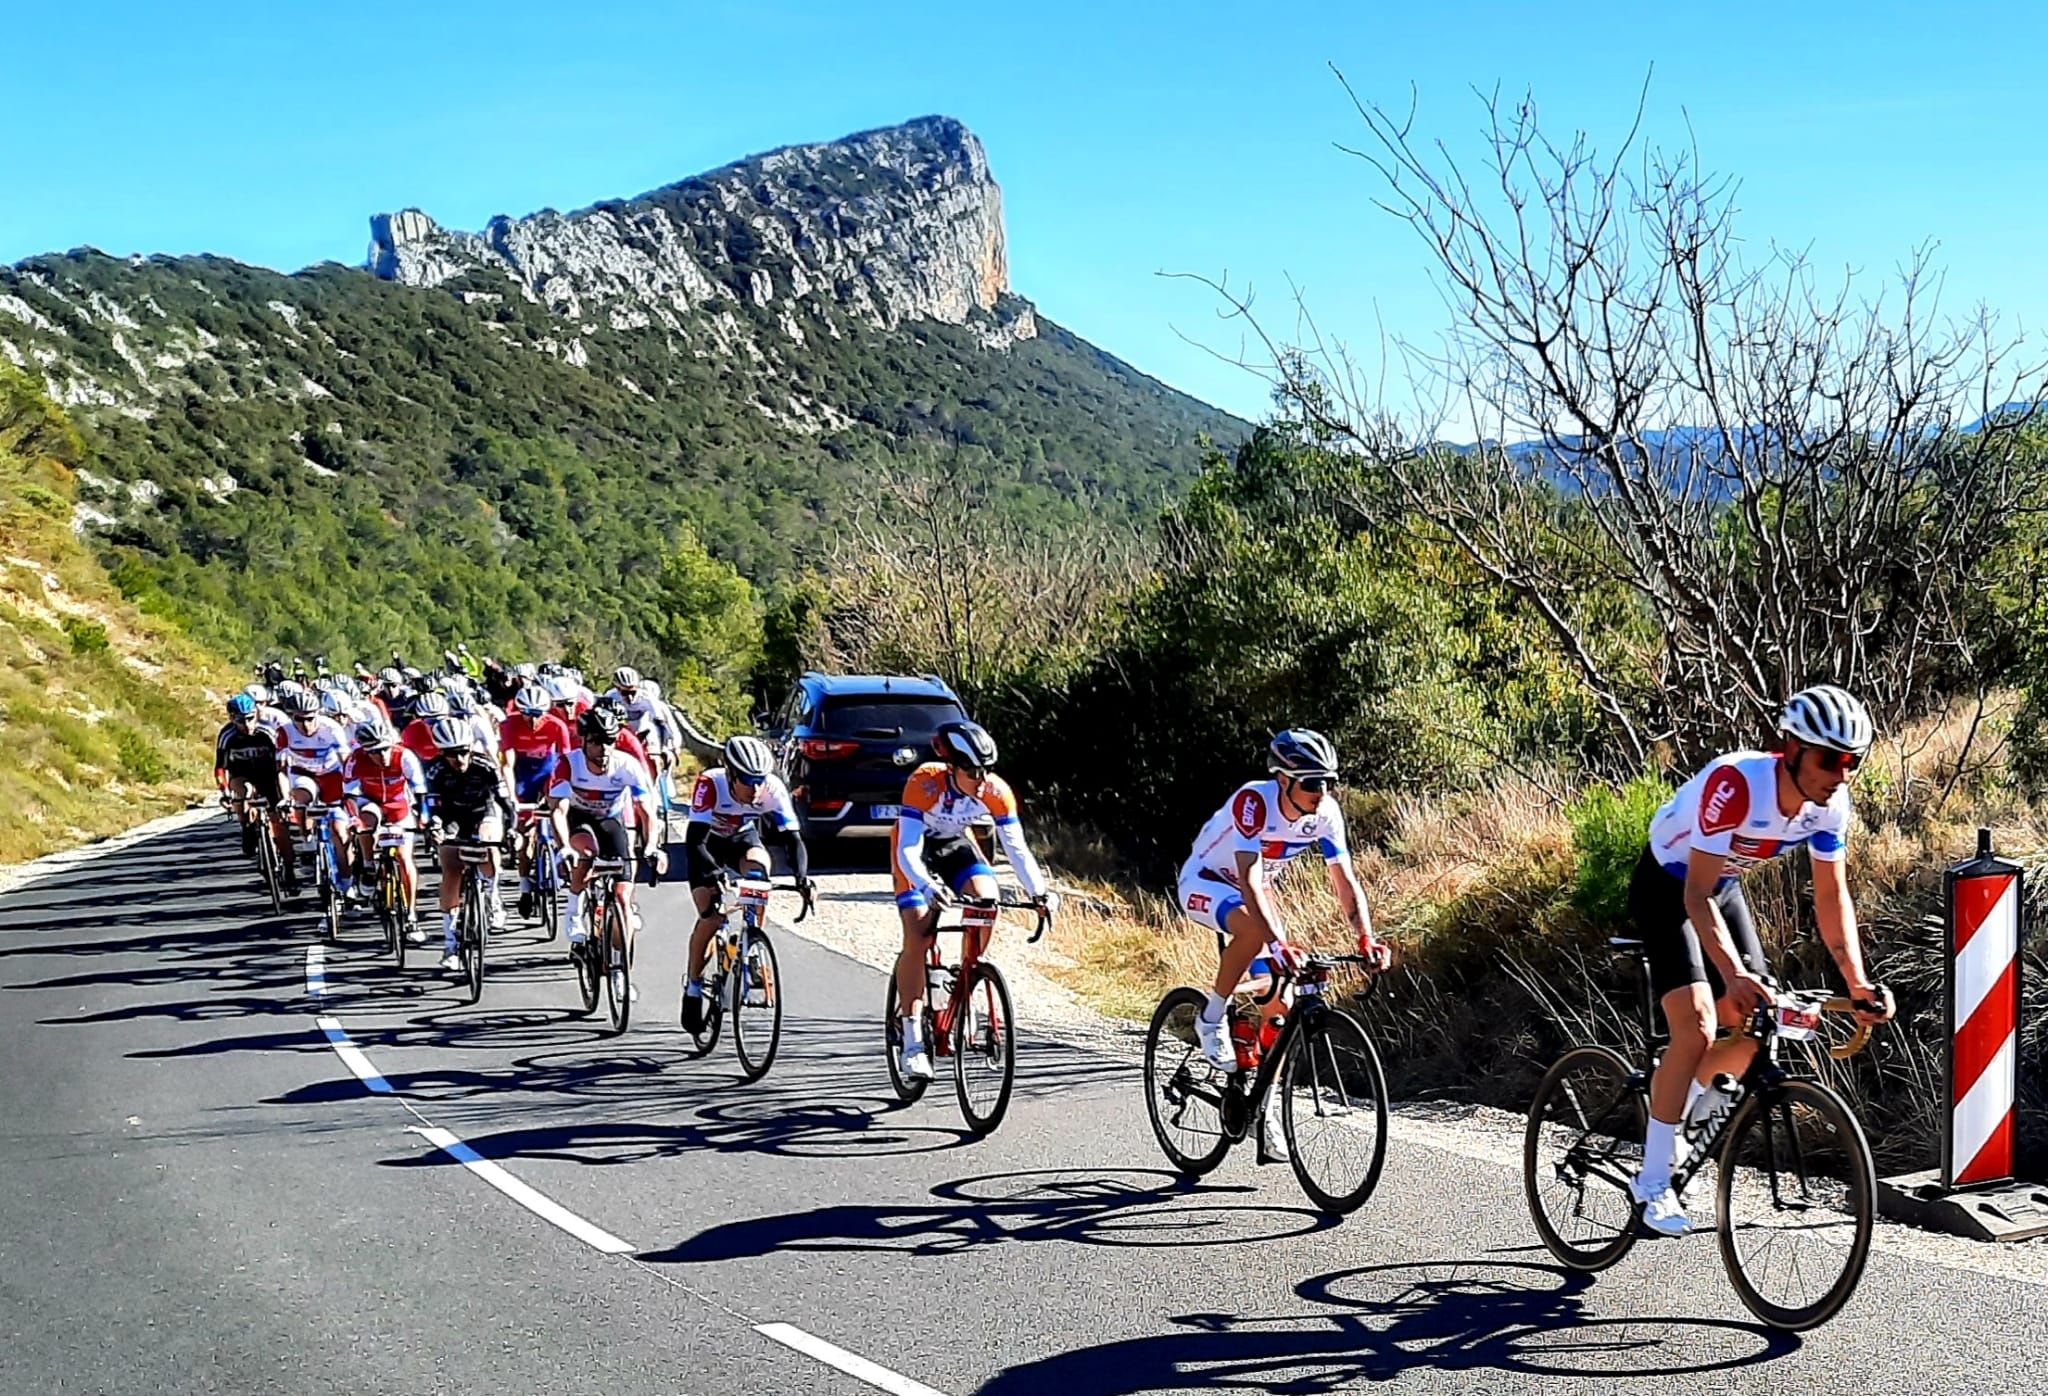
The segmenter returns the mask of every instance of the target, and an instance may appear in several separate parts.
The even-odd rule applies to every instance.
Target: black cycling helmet
[[[276,661],[272,660],[265,663],[262,669],[262,677],[265,684],[273,688],[284,682],[286,675],[284,667]]]
[[[608,708],[593,706],[577,719],[579,739],[585,741],[597,740],[609,745],[616,743],[621,727],[618,715]]]
[[[952,765],[978,770],[985,770],[995,765],[998,759],[997,745],[991,735],[979,725],[970,721],[955,721],[942,724],[934,735],[934,747],[940,757]]]
[[[1338,774],[1338,760],[1333,744],[1323,734],[1307,729],[1287,729],[1276,734],[1269,745],[1269,771],[1297,778],[1335,778]]]

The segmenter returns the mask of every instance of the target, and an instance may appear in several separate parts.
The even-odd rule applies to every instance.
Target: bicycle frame
[[[1220,1114],[1225,1133],[1235,1142],[1247,1136],[1258,1117],[1293,1041],[1328,1010],[1323,993],[1332,969],[1340,963],[1367,964],[1363,955],[1309,956],[1299,964],[1281,963],[1276,968],[1271,987],[1254,1001],[1262,1007],[1277,1000],[1291,987],[1294,993],[1279,1031],[1271,1046],[1263,1048],[1259,1064],[1245,1083],[1246,1072],[1241,1068],[1229,1074],[1227,1086],[1234,1086],[1245,1108],[1236,1119],[1228,1109]],[[1378,979],[1368,977],[1366,993],[1370,993]],[[1233,1097],[1227,1089],[1222,1099],[1227,1104]]]

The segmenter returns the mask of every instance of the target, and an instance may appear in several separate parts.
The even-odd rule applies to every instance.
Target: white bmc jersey
[[[1794,815],[1783,815],[1777,800],[1778,755],[1746,750],[1717,758],[1691,779],[1655,814],[1650,827],[1650,846],[1658,862],[1677,877],[1685,877],[1692,850],[1726,856],[1728,871],[1722,886],[1753,866],[1805,844],[1813,859],[1837,862],[1841,857],[1852,812],[1846,783],[1825,806],[1804,803]]]
[[[1183,871],[1183,877],[1205,871],[1234,887],[1238,881],[1238,854],[1254,851],[1266,865],[1281,864],[1315,847],[1330,864],[1349,862],[1343,817],[1334,797],[1326,795],[1316,812],[1295,819],[1283,816],[1277,780],[1270,779],[1245,783],[1203,827]]]
[[[623,752],[614,750],[604,771],[593,770],[580,747],[558,758],[549,795],[599,818],[628,819],[631,803],[652,801],[652,788],[648,775],[638,760]]]
[[[788,789],[780,776],[771,774],[756,788],[754,801],[742,802],[733,795],[725,769],[715,768],[699,776],[693,790],[689,823],[708,824],[713,834],[726,839],[737,835],[749,824],[757,821],[779,831],[795,830],[799,825]]]
[[[295,722],[289,722],[279,730],[276,740],[287,770],[294,774],[323,775],[339,771],[354,745],[342,727],[330,716],[321,713],[315,717],[311,733],[303,732]]]
[[[644,682],[636,691],[632,699],[628,700],[615,685],[607,691],[606,697],[618,699],[622,706],[626,723],[642,740],[650,754],[671,750],[677,744],[658,687]]]

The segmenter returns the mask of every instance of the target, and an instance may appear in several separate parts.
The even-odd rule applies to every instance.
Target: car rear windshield
[[[821,731],[831,735],[850,738],[927,737],[946,721],[962,719],[964,715],[956,703],[943,699],[849,697],[838,700],[826,700],[821,716]]]

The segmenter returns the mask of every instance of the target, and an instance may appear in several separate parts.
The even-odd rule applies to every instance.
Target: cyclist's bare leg
[[[1219,956],[1219,967],[1213,990],[1215,994],[1226,999],[1232,995],[1248,973],[1254,961],[1264,947],[1264,941],[1250,909],[1241,904],[1232,909],[1225,922],[1229,937]]]
[[[999,887],[993,875],[977,875],[969,879],[962,891],[962,895],[971,899],[994,900],[999,896]],[[969,931],[963,933],[963,963],[971,956],[977,958],[987,950],[985,933]]]
[[[718,887],[700,887],[691,889],[698,915],[692,931],[688,951],[686,980],[701,980],[711,941],[723,920],[717,913]]]
[[[900,1016],[915,1019],[922,1013],[926,982],[926,954],[937,918],[936,908],[906,908],[898,908],[903,934],[902,945],[895,968]]]
[[[1679,1122],[1686,1107],[1689,1088],[1695,1081],[1705,1085],[1720,1071],[1739,1076],[1746,1070],[1757,1044],[1751,1039],[1735,1037],[1716,1043],[1713,1037],[1715,1023],[1737,1027],[1740,1021],[1726,1000],[1712,1001],[1708,984],[1695,983],[1667,992],[1660,1001],[1671,1038],[1651,1080],[1651,1116],[1671,1125]]]

